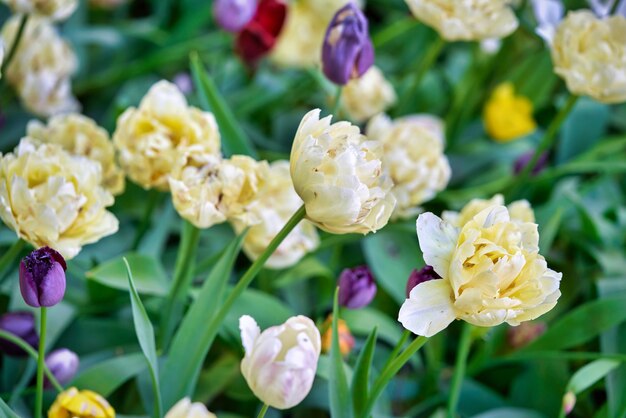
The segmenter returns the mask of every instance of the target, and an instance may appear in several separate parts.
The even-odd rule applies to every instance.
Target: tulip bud
[[[48,354],[45,359],[45,364],[52,373],[58,382],[62,385],[69,383],[77,372],[79,365],[79,358],[75,353],[66,348],[62,348],[53,351]],[[46,377],[45,383],[46,387],[52,387]]]
[[[251,390],[261,401],[277,409],[288,409],[300,403],[307,395],[311,389],[315,377],[321,346],[321,339],[319,331],[311,319],[303,316],[290,317],[283,325],[270,327],[261,333],[260,329],[254,319],[244,314],[239,321],[242,341],[245,351],[245,356],[241,363],[241,371]]]
[[[338,329],[339,345],[340,351],[343,356],[347,356],[352,350],[355,344],[355,340],[351,333],[349,328],[344,320],[338,318],[337,329]],[[329,353],[332,345],[332,315],[329,315],[322,327],[323,332],[322,341],[322,351],[325,353]]]
[[[563,404],[562,408],[565,413],[565,415],[569,415],[571,413],[575,406],[576,402],[576,397],[574,393],[570,391],[569,391],[564,395],[563,400]]]
[[[366,72],[374,63],[374,48],[368,33],[368,21],[362,12],[354,3],[350,2],[335,14],[326,32],[322,50],[322,61],[324,74],[333,82],[340,85],[344,85],[354,78],[358,78]]]
[[[339,293],[338,298],[339,304],[350,309],[358,309],[366,306],[372,301],[375,296],[377,291],[377,287],[370,269],[366,266],[361,266],[351,269],[344,269],[341,274],[339,280]]]
[[[427,281],[437,279],[442,279],[434,270],[432,266],[426,265],[420,270],[414,269],[410,275],[406,287],[406,297],[409,298],[410,293],[413,288],[419,284],[423,283]]]
[[[66,284],[66,279],[65,275],[66,265],[64,258],[56,251],[49,247],[44,247],[35,250],[21,260],[19,271],[19,280],[21,293],[26,303],[31,306],[36,307],[48,307],[56,305],[64,296]]]
[[[205,405],[199,402],[193,402],[187,397],[177,402],[166,414],[164,418],[216,418],[216,415],[212,413],[207,409]]]
[[[213,6],[214,15],[217,22],[224,30],[231,32],[237,32],[247,25],[253,17],[257,9],[257,0],[215,0]]]
[[[285,3],[281,0],[261,0],[258,5],[255,15],[239,33],[236,40],[236,50],[243,60],[250,65],[254,64],[265,55],[270,52],[273,48],[286,20],[287,10]]]
[[[535,151],[532,150],[528,152],[521,155],[514,163],[514,173],[517,175],[521,173],[532,159]],[[532,171],[531,175],[536,175],[542,171],[547,166],[548,162],[548,152],[543,152],[540,156],[535,166]]]
[[[30,312],[25,311],[21,312],[12,312],[4,314],[0,319],[0,330],[13,334],[26,342],[31,346],[36,349],[39,343],[39,337],[35,329],[34,315]],[[11,342],[0,338],[0,350],[6,354],[12,356],[25,356],[28,354],[18,346]]]
[[[507,340],[510,346],[516,349],[524,347],[543,334],[546,330],[546,324],[542,322],[524,322],[517,326],[509,328],[507,332]]]

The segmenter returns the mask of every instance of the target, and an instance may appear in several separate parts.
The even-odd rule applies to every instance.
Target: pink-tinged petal
[[[418,240],[422,251],[424,260],[426,264],[432,266],[436,273],[443,278],[447,278],[452,255],[456,247],[458,239],[459,233],[458,229],[452,225],[443,221],[443,220],[432,213],[428,212],[419,216],[416,223]]]
[[[413,288],[408,299],[403,304],[400,310],[398,319],[406,329],[418,335],[430,337],[445,329],[456,318],[452,298],[452,290],[447,280],[441,279],[437,279],[422,283]]]
[[[242,342],[246,355],[250,355],[252,351],[256,339],[260,334],[260,329],[255,320],[251,317],[247,315],[243,315],[239,320],[239,326],[241,334]]]

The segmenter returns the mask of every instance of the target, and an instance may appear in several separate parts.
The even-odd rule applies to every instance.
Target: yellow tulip
[[[489,135],[498,142],[507,142],[532,133],[536,128],[536,123],[532,116],[533,112],[533,107],[531,102],[527,97],[515,95],[514,86],[510,83],[503,83],[496,88],[485,106],[484,113],[484,121],[485,127]]]
[[[48,412],[48,418],[115,418],[115,411],[103,397],[93,391],[85,390],[80,391],[73,387],[58,395],[55,401],[50,408]]]

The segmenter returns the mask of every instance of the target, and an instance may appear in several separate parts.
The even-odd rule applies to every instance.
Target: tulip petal
[[[255,320],[251,317],[247,315],[243,315],[239,321],[239,326],[241,333],[242,342],[246,355],[250,355],[252,352],[256,338],[260,335],[260,329]]]
[[[427,212],[419,216],[416,223],[418,239],[426,264],[432,266],[436,273],[442,277],[447,278],[452,255],[456,247],[459,234],[458,229],[435,215],[433,213]]]
[[[403,304],[400,310],[398,319],[406,329],[418,335],[430,337],[446,328],[455,318],[455,314],[452,297],[452,290],[447,280],[441,279],[435,279],[420,284],[414,287],[410,294],[410,297]]]
[[[41,306],[50,307],[55,305],[61,301],[65,293],[66,283],[65,273],[62,266],[58,263],[54,262],[44,280],[40,283],[39,296],[39,302]]]

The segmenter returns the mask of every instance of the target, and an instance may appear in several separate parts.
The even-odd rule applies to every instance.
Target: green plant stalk
[[[376,401],[389,382],[397,373],[422,346],[426,343],[428,339],[422,336],[418,336],[408,345],[404,351],[397,356],[394,360],[390,362],[388,366],[384,368],[380,375],[376,380],[373,386],[372,390],[362,414],[361,413],[361,418],[369,418]]]
[[[419,24],[417,20],[411,16],[404,19],[398,19],[372,36],[372,42],[377,50],[389,42],[404,34]]]
[[[263,406],[258,415],[257,414],[257,418],[264,418],[265,415],[269,408],[269,405],[267,404],[263,404]]]
[[[410,100],[419,88],[422,81],[425,76],[434,64],[441,53],[446,43],[440,36],[437,36],[436,40],[430,45],[423,58],[417,70],[414,75],[410,88],[405,93],[401,101],[398,106],[398,112],[402,114],[406,109]]]
[[[467,361],[472,339],[472,328],[470,324],[465,323],[462,330],[455,364],[454,373],[448,398],[447,413],[447,418],[455,418],[456,410],[458,403],[462,384],[467,366]]]
[[[513,196],[523,184],[527,183],[532,172],[535,168],[542,154],[552,148],[556,139],[558,133],[562,125],[578,100],[579,96],[574,95],[570,95],[565,105],[560,110],[557,115],[552,121],[536,149],[532,158],[519,175],[513,180],[513,184],[508,189]]]
[[[333,115],[337,118],[339,114],[337,114],[340,109],[341,99],[342,98],[343,86],[339,85],[335,94],[335,96],[331,113]]]
[[[41,418],[43,405],[43,385],[44,381],[43,376],[45,361],[45,344],[47,320],[47,307],[41,307],[40,316],[40,333],[39,350],[37,360],[36,386],[35,409],[35,418]]]
[[[0,81],[2,83],[6,79],[5,74],[17,51],[22,38],[29,18],[29,14],[24,14],[21,18],[19,24],[18,30],[16,35],[4,61],[0,69],[0,73],[4,77]],[[0,98],[4,89],[4,85],[5,84],[0,84]]]
[[[0,259],[0,283],[2,282],[6,272],[16,258],[24,247],[26,243],[23,239],[18,239],[3,255]]]
[[[400,339],[392,351],[387,361],[383,367],[382,370],[386,370],[392,362],[398,355],[400,351],[403,347],[410,336],[411,332],[407,330],[405,330],[402,335]]]
[[[19,347],[35,360],[39,359],[38,358],[38,354],[27,342],[15,335],[5,331],[0,330],[0,338],[11,342]],[[43,367],[46,375],[48,379],[58,392],[62,392],[64,389],[62,385],[56,379],[53,374],[45,364],[45,361]]]

